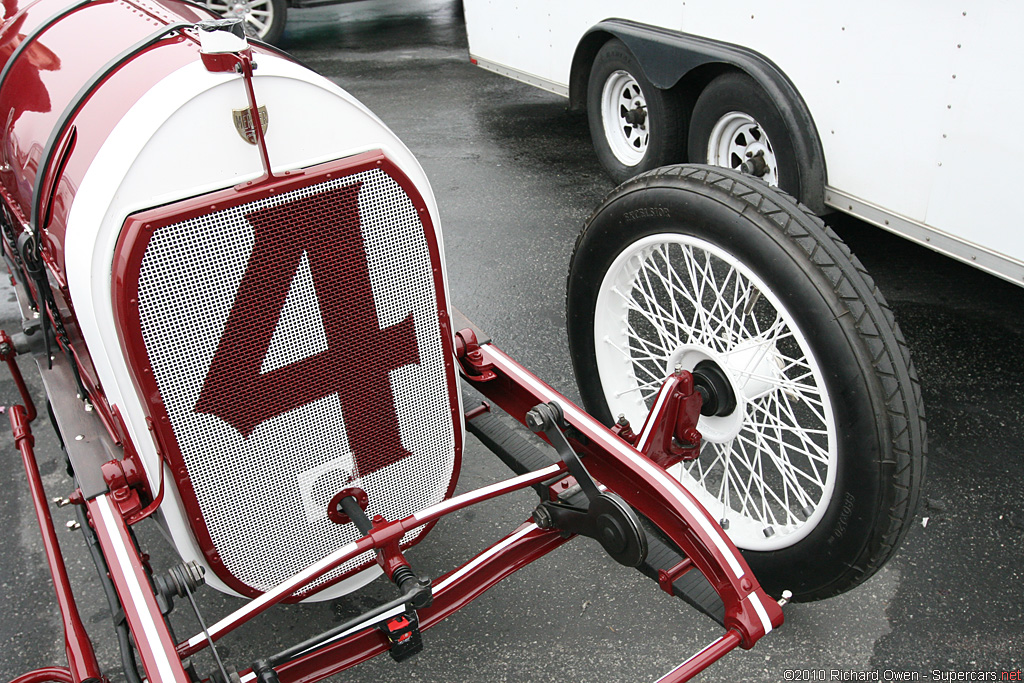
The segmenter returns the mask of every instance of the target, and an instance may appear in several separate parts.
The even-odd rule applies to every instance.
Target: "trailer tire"
[[[575,245],[568,278],[567,325],[574,370],[585,407],[606,425],[623,413],[639,432],[661,381],[678,365],[691,371],[698,362],[711,361],[728,377],[735,401],[724,415],[701,416],[697,426],[705,438],[699,459],[669,469],[724,526],[769,594],[791,589],[796,600],[817,600],[849,590],[871,576],[891,557],[911,526],[922,488],[925,465],[924,410],[919,383],[904,340],[885,301],[858,260],[823,222],[789,197],[746,175],[711,167],[681,165],[646,172],[615,189],[587,221]]]
[[[638,173],[683,160],[687,112],[677,92],[656,88],[646,77],[635,57],[621,41],[613,39],[605,43],[595,56],[588,83],[587,98],[588,119],[595,151],[601,164],[616,182],[621,182]]]
[[[792,136],[776,105],[762,88],[747,74],[738,71],[722,74],[711,81],[701,93],[694,107],[688,134],[688,160],[694,163],[703,163],[739,170],[744,161],[754,163],[754,174],[772,186],[777,186],[794,197],[801,198],[800,170]],[[759,155],[764,164],[755,162]]]

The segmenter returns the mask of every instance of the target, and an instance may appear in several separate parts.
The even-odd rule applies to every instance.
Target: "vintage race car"
[[[921,486],[923,424],[916,378],[889,311],[849,252],[814,216],[755,179],[702,167],[665,168],[621,186],[591,217],[578,242],[569,278],[569,333],[582,394],[594,418],[517,363],[450,307],[437,205],[421,167],[395,135],[353,97],[272,47],[246,40],[240,23],[177,0],[7,0],[0,35],[0,187],[3,251],[23,311],[23,330],[0,336],[0,351],[21,391],[22,403],[7,410],[41,530],[65,631],[67,663],[19,675],[17,683],[106,681],[81,620],[55,534],[33,447],[37,411],[14,356],[20,351],[34,358],[74,481],[73,506],[114,609],[126,681],[310,681],[325,678],[385,651],[403,660],[423,647],[419,635],[515,571],[580,535],[596,540],[608,554],[721,625],[723,635],[660,679],[685,681],[737,646],[749,648],[782,623],[782,603],[840,593],[867,578],[893,553],[907,527]],[[239,668],[217,654],[218,642],[279,603],[338,599],[382,575],[396,586],[395,597],[281,651],[270,650]],[[427,577],[405,555],[442,517],[531,486],[539,497],[529,520],[512,519],[508,536],[441,576]],[[467,430],[510,467],[512,478],[455,494]],[[138,543],[133,526],[155,518],[181,561],[159,567]],[[178,640],[167,622],[174,598],[196,611],[202,629]],[[249,599],[217,620],[201,619],[207,588]],[[460,381],[489,398],[490,404],[464,402]]]

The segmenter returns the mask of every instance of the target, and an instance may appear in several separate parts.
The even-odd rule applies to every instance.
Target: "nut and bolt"
[[[525,416],[525,423],[533,432],[543,431],[545,427],[545,420],[539,410],[535,409],[531,409]]]
[[[552,518],[549,511],[541,505],[533,511],[532,517],[537,526],[544,529],[550,528],[552,525]]]

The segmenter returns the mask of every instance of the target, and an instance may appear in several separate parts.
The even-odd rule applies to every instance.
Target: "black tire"
[[[575,374],[586,409],[606,424],[623,412],[639,432],[661,379],[678,364],[691,371],[697,362],[711,358],[729,379],[737,406],[724,416],[701,417],[697,428],[705,435],[701,456],[682,471],[672,470],[723,524],[767,591],[775,595],[790,589],[797,600],[821,599],[846,591],[867,579],[890,558],[911,526],[922,488],[925,465],[925,423],[920,387],[904,340],[885,301],[858,260],[822,221],[784,194],[740,173],[704,166],[683,165],[644,173],[614,190],[587,221],[576,243],[568,277],[567,324]],[[732,469],[722,486],[727,458]]]
[[[241,16],[246,35],[266,43],[275,44],[281,39],[285,27],[287,15],[287,0],[251,0],[249,10]],[[206,0],[206,6],[214,12],[228,18],[238,16],[232,11],[233,3],[228,0]]]
[[[676,92],[658,89],[647,79],[634,56],[620,40],[612,39],[603,45],[595,57],[588,82],[587,109],[591,134],[596,153],[601,164],[617,183],[639,173],[684,159],[687,111]],[[616,100],[619,104],[620,119],[609,115],[609,108],[615,109]],[[624,118],[630,116],[633,124],[626,124]],[[646,109],[634,105],[646,104]],[[609,99],[605,107],[606,94]]]
[[[758,175],[765,172],[764,179],[770,185],[777,186],[794,197],[802,198],[799,168],[793,138],[776,105],[760,86],[749,76],[740,72],[729,72],[713,79],[699,96],[693,110],[688,135],[688,160],[693,163],[717,165],[739,170],[741,164],[748,160],[742,150],[755,155],[767,148],[771,150],[763,156],[768,162],[758,169]],[[715,142],[715,149],[708,149]]]

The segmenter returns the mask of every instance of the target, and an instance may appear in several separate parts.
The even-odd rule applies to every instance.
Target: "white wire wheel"
[[[279,40],[283,32],[286,19],[287,5],[285,0],[207,0],[205,4],[208,9],[226,18],[237,17],[243,19],[243,28],[247,36],[268,43],[274,43]]]
[[[597,363],[608,407],[613,415],[624,414],[637,429],[642,425],[665,378],[678,366],[690,371],[706,360],[722,370],[730,385],[734,407],[725,415],[702,416],[697,426],[704,439],[700,458],[673,467],[671,471],[721,523],[738,547],[763,552],[788,547],[805,537],[821,519],[831,498],[836,478],[836,433],[830,398],[819,365],[794,318],[768,284],[731,253],[699,237],[675,233],[655,233],[629,244],[609,267],[600,286],[594,318]]]
[[[920,495],[924,469],[924,421],[920,389],[905,343],[886,304],[861,265],[834,233],[786,195],[741,173],[705,166],[672,166],[645,173],[615,189],[589,219],[577,241],[570,269],[567,297],[567,324],[574,369],[585,408],[608,425],[623,414],[639,432],[664,379],[676,369],[709,368],[724,380],[726,399],[707,403],[696,426],[704,438],[699,458],[669,469],[722,526],[743,553],[762,585],[776,596],[788,588],[800,601],[821,598],[848,590],[875,572],[893,553],[910,526]]]

